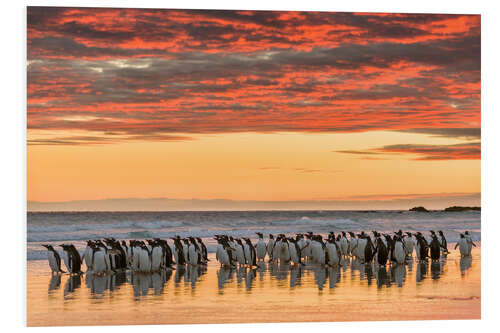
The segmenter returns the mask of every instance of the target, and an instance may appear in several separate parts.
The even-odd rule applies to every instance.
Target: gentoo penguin
[[[274,262],[278,260],[280,260],[280,254],[282,242],[282,235],[278,235],[275,240],[272,248],[271,251],[272,262]]]
[[[387,262],[388,258],[388,252],[387,247],[384,243],[380,237],[377,237],[376,242],[376,255],[377,263],[382,266],[385,266]]]
[[[144,273],[148,273],[151,272],[152,264],[152,255],[150,249],[144,244],[146,243],[142,243],[140,247],[139,256],[139,271]]]
[[[408,257],[412,257],[415,245],[415,243],[413,239],[412,234],[411,232],[406,232],[407,236],[407,237],[404,238],[404,242],[406,255]]]
[[[256,252],[254,247],[249,238],[246,238],[245,240],[247,245],[250,252],[250,262],[248,262],[248,263],[250,267],[257,266],[256,263]],[[246,256],[246,253],[245,254]],[[247,258],[248,260],[248,257]]]
[[[394,257],[397,263],[399,264],[403,264],[405,260],[405,252],[403,243],[401,237],[397,236],[395,236],[396,240],[395,239],[394,250]]]
[[[358,240],[353,232],[349,231],[350,238],[349,245],[349,255],[354,256],[355,256],[355,249],[357,246],[357,242]]]
[[[183,243],[183,248],[184,258],[186,263],[189,263],[189,239],[185,238],[184,240],[183,238],[184,245]]]
[[[440,230],[438,231],[440,240],[440,245],[443,254],[448,254],[449,252],[447,248],[447,241],[442,231]]]
[[[61,260],[59,255],[51,245],[46,245],[42,244],[42,246],[46,248],[48,251],[48,255],[47,253],[49,265],[52,271],[52,275],[54,273],[64,273],[64,272],[61,268]]]
[[[282,238],[281,236],[281,241],[279,251],[279,257],[280,263],[286,263],[290,262],[290,249],[289,244],[287,238],[283,236]]]
[[[81,263],[80,256],[77,251],[74,245],[61,244],[60,246],[62,247],[66,255],[67,261],[68,262],[64,261],[70,274],[81,274]]]
[[[259,232],[256,232],[256,233],[259,237],[258,241],[256,245],[256,255],[258,260],[260,261],[264,261],[266,253],[266,245],[264,241],[263,234]]]
[[[92,273],[99,275],[101,275],[107,272],[111,269],[109,260],[106,251],[102,248],[94,244],[91,247],[91,251],[92,259],[91,261]]]
[[[430,249],[431,259],[434,260],[439,260],[441,251],[440,250],[440,243],[435,233],[434,235],[433,233],[432,238],[430,245]]]
[[[465,231],[465,232],[464,236],[467,242],[468,246],[468,253],[469,257],[471,255],[471,251],[473,246],[475,247],[477,246],[473,243],[470,233],[469,235],[469,231]]]
[[[88,240],[87,243],[87,245],[84,252],[82,256],[87,267],[87,271],[92,270],[91,264],[92,256],[92,248],[93,242],[92,240]]]
[[[294,265],[298,265],[301,264],[300,254],[300,250],[298,247],[297,241],[295,239],[291,238],[288,239],[289,243],[290,260]]]
[[[271,234],[269,234],[269,239],[266,248],[267,253],[269,258],[269,262],[273,261],[273,255],[274,241],[275,243],[274,236]]]
[[[455,250],[458,246],[459,248],[461,257],[469,256],[469,245],[466,238],[464,234],[461,233],[460,235],[460,239],[458,241],[455,246]]]
[[[349,246],[348,241],[346,235],[346,234],[343,230],[342,232],[342,236],[340,242],[341,255],[344,257],[347,257],[348,255],[348,248]]]
[[[171,238],[174,242],[174,251],[173,251],[175,262],[179,265],[185,265],[186,263],[184,251],[184,246],[179,235],[178,234],[175,238]]]
[[[374,257],[375,253],[375,248],[373,244],[369,235],[367,235],[366,234],[365,239],[367,242],[366,247],[365,245],[364,257],[365,263],[371,263]]]
[[[326,251],[328,255],[328,265],[331,266],[339,266],[342,254],[341,256],[341,251],[339,247],[336,243],[333,238],[328,238],[326,244]]]
[[[154,241],[151,245],[152,246],[151,255],[152,260],[151,261],[151,270],[152,272],[156,272],[160,271],[161,266],[163,257],[163,249],[158,242]]]
[[[247,260],[245,254],[244,246],[241,240],[242,239],[236,239],[235,249],[234,253],[235,252],[236,259],[240,267],[246,264]]]
[[[196,239],[200,248],[201,253],[203,261],[203,262],[207,262],[211,260],[208,259],[208,256],[207,249],[205,245],[200,237],[196,237]]]
[[[188,250],[189,255],[188,262],[189,264],[194,265],[192,266],[197,265],[201,263],[201,256],[200,251],[198,245],[193,237],[189,237],[190,243]]]
[[[428,256],[428,246],[427,242],[423,236],[419,231],[416,235],[417,241],[416,249],[417,255],[417,259],[420,260],[427,260]]]

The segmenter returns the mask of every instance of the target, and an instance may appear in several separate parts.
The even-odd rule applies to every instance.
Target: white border
[[[403,329],[405,333],[429,331],[476,331],[489,331],[498,316],[498,281],[499,273],[498,242],[500,215],[497,210],[499,200],[495,195],[500,184],[498,173],[500,169],[497,144],[500,106],[497,99],[499,94],[498,76],[500,19],[495,1],[450,1],[446,0],[392,1],[349,1],[341,2],[312,0],[304,1],[260,1],[185,0],[165,1],[136,0],[100,1],[29,1],[23,0],[3,5],[0,21],[2,25],[2,99],[2,146],[6,152],[2,154],[1,172],[2,178],[0,203],[2,208],[1,231],[1,285],[5,290],[2,296],[3,307],[2,322],[4,330],[25,329],[25,264],[26,154],[25,145],[26,107],[25,34],[26,14],[25,5],[50,6],[71,6],[168,8],[296,10],[387,12],[482,14],[482,238],[482,321],[440,321],[329,323],[225,325],[152,326],[86,327],[69,328],[74,332],[93,331],[131,332],[137,330],[162,331],[166,329],[181,330],[185,332],[219,332],[223,330],[235,330],[239,332],[270,331],[302,331],[310,329],[321,330],[367,330],[371,332],[384,332]],[[36,328],[42,331],[59,331],[67,328]]]

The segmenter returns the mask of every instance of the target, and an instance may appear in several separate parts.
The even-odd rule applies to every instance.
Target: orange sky
[[[270,201],[309,200],[391,200],[407,196],[447,197],[452,205],[455,195],[480,193],[480,17],[476,15],[382,14],[348,13],[204,11],[28,7],[28,201],[48,202],[116,198],[149,198],[259,200]]]

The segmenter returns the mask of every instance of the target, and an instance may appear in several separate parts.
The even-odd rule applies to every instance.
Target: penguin
[[[205,245],[200,237],[196,237],[198,244],[201,248],[200,248],[203,261],[203,262],[207,262],[211,260],[208,259],[208,256],[207,249]]]
[[[188,263],[194,266],[199,264],[201,261],[200,255],[201,256],[198,245],[193,237],[189,237],[190,244],[188,250],[189,255],[188,258]]]
[[[66,254],[67,261],[65,261],[68,271],[71,274],[81,274],[81,261],[80,256],[74,245],[60,244],[60,248],[61,246]]]
[[[246,244],[247,244],[250,251],[250,262],[248,263],[250,267],[252,267],[257,266],[256,261],[256,251],[254,247],[249,238],[246,238]]]
[[[84,260],[85,264],[87,268],[87,271],[91,271],[92,269],[91,265],[92,255],[92,247],[93,243],[92,240],[88,240],[87,243],[87,245],[84,252],[82,256]]]
[[[290,254],[290,249],[289,244],[287,238],[283,235],[282,239],[281,240],[279,251],[279,257],[280,263],[289,263],[291,259]]]
[[[277,262],[275,261],[280,260],[280,254],[282,243],[282,235],[278,235],[273,245],[273,247],[271,251],[272,255],[271,254],[272,260],[272,262]]]
[[[152,264],[152,254],[150,250],[145,244],[146,243],[142,243],[140,247],[139,256],[139,270],[140,272],[147,273],[151,272]]]
[[[274,241],[274,236],[271,234],[269,234],[269,239],[266,248],[267,253],[269,258],[269,262],[272,262],[273,260],[273,251],[275,240]]]
[[[326,243],[326,252],[328,255],[328,265],[331,266],[338,266],[340,265],[341,255],[342,257],[341,251],[337,243],[335,242],[333,238],[329,238]]]
[[[256,245],[256,253],[258,261],[263,261],[265,260],[266,250],[266,245],[264,241],[263,234],[259,232],[256,232],[256,233],[259,237],[259,238]]]
[[[407,236],[407,237],[404,238],[404,243],[406,251],[405,252],[407,253],[405,253],[407,257],[412,257],[415,245],[415,243],[413,239],[412,234],[411,232],[406,232]]]
[[[189,263],[189,239],[185,238],[186,239],[183,239],[184,244],[182,245],[184,256],[184,260],[186,264]]]
[[[151,270],[152,272],[156,272],[160,271],[163,255],[163,250],[159,243],[155,241],[155,242],[152,243],[151,258],[152,258],[151,263]]]
[[[396,238],[394,246],[394,255],[395,261],[399,264],[403,264],[405,260],[405,251],[404,246],[402,240],[399,236],[395,236]]]
[[[417,259],[420,260],[427,260],[428,256],[428,246],[427,242],[423,236],[419,231],[416,235],[417,240],[417,244],[416,248],[417,252]]]
[[[447,248],[447,241],[442,231],[440,229],[438,232],[440,240],[440,248],[441,246],[442,254],[445,255],[449,253],[449,252]]]
[[[469,235],[469,231],[465,231],[464,236],[465,240],[466,239],[468,246],[468,253],[469,257],[471,255],[471,251],[473,246],[475,247],[477,246],[473,243],[470,233]]]
[[[292,238],[290,238],[288,239],[289,245],[290,261],[295,265],[297,265],[301,264],[300,253],[300,249],[299,251],[298,245],[296,240]]]
[[[348,256],[348,248],[349,246],[345,231],[342,231],[342,236],[340,240],[340,244],[341,254],[344,258]]]
[[[179,235],[178,234],[175,238],[171,238],[174,242],[174,251],[173,251],[175,262],[179,265],[185,265],[186,263],[184,251],[184,247],[181,241],[181,239]]]
[[[238,263],[240,267],[243,265],[245,265],[247,261],[245,255],[244,247],[242,243],[241,239],[235,239],[236,243],[234,247],[235,251],[233,251],[235,255],[237,263]]]
[[[365,247],[364,255],[365,263],[371,263],[375,255],[375,247],[374,247],[372,242],[370,236],[366,235],[364,239],[368,242],[367,243]]]
[[[432,261],[439,260],[441,251],[439,241],[435,233],[434,235],[433,233],[432,238],[430,245],[430,251]]]
[[[468,256],[470,256],[469,251],[469,245],[467,240],[464,234],[461,233],[458,241],[455,246],[455,250],[458,246],[460,252],[461,258]]]
[[[50,268],[51,268],[52,274],[57,273],[55,274],[61,273],[65,273],[61,268],[61,260],[59,255],[51,245],[47,245],[43,244],[41,245],[46,248],[48,250],[48,254],[47,255]]]
[[[348,232],[350,236],[350,242],[349,253],[351,256],[355,256],[355,249],[357,246],[358,239],[356,237],[354,233],[350,231],[351,232]]]
[[[111,267],[105,250],[98,246],[94,244],[91,247],[91,261],[92,273],[94,274],[101,275],[110,271]]]
[[[381,266],[385,266],[387,262],[388,258],[388,252],[387,247],[384,243],[380,237],[379,236],[376,240],[376,257],[377,263]]]

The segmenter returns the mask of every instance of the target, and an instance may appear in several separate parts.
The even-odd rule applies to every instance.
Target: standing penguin
[[[441,251],[440,250],[440,244],[438,239],[436,235],[434,234],[433,233],[432,238],[430,245],[430,248],[431,258],[434,262],[434,260],[439,260]]]
[[[447,241],[442,231],[440,230],[438,231],[440,240],[440,246],[442,250],[442,254],[444,255],[449,253],[448,249],[447,248]]]
[[[343,230],[342,232],[342,236],[340,242],[340,244],[341,254],[344,258],[348,256],[348,250],[349,246],[348,241],[346,235],[346,234]]]
[[[208,256],[207,249],[205,245],[200,237],[196,237],[196,239],[200,247],[202,257],[202,261],[206,263],[206,262],[210,261],[208,258]]]
[[[402,240],[399,236],[395,236],[396,240],[394,246],[394,255],[395,261],[399,264],[403,264],[405,260],[405,253],[404,246]]]
[[[380,237],[377,237],[376,242],[376,255],[377,263],[382,266],[385,266],[387,262],[388,258],[388,252],[387,247]]]
[[[366,235],[365,240],[366,238],[367,243],[365,247],[364,255],[365,263],[371,263],[375,254],[375,250],[376,250],[371,240],[370,236]]]
[[[241,240],[242,239],[236,239],[235,249],[234,253],[235,252],[236,259],[240,267],[246,264],[247,260],[245,254],[244,246]]]
[[[275,240],[274,241],[274,236],[271,234],[269,234],[269,239],[266,248],[267,253],[269,258],[269,262],[273,261],[273,251]]]
[[[469,251],[469,245],[467,240],[464,234],[460,234],[460,238],[456,244],[455,246],[455,250],[458,246],[459,248],[461,257],[463,257],[470,256]]]
[[[48,254],[47,254],[49,265],[52,271],[52,275],[54,273],[58,274],[59,273],[64,273],[64,272],[61,268],[61,260],[59,255],[51,245],[46,245],[42,244],[42,246],[46,248],[48,250]]]
[[[328,255],[328,264],[331,266],[339,266],[340,264],[341,256],[342,256],[340,248],[333,238],[329,238],[326,243],[326,251]]]
[[[257,266],[256,263],[256,252],[254,247],[249,238],[246,238],[245,240],[247,245],[250,252],[250,262],[248,262],[248,263],[250,267]],[[246,253],[245,254],[246,256]]]
[[[465,232],[464,236],[467,242],[468,246],[468,253],[469,257],[471,255],[471,251],[473,246],[475,247],[477,246],[473,243],[471,235],[470,236],[469,231],[465,231]]]
[[[87,243],[87,245],[84,252],[82,256],[87,267],[87,271],[92,270],[91,264],[92,254],[93,251],[92,248],[93,243],[92,240],[88,240]]]
[[[256,251],[257,259],[260,261],[264,261],[266,253],[266,245],[264,241],[263,234],[259,232],[256,232],[256,233],[259,237],[258,241],[256,245]]]
[[[81,274],[81,261],[80,256],[74,245],[70,244],[71,245],[63,244],[59,246],[61,246],[66,254],[67,259],[67,263],[66,263],[68,270],[69,274]]]
[[[412,234],[411,232],[406,232],[407,236],[407,237],[404,238],[404,243],[406,251],[406,256],[408,257],[412,257],[415,245],[415,243],[413,239]]]

